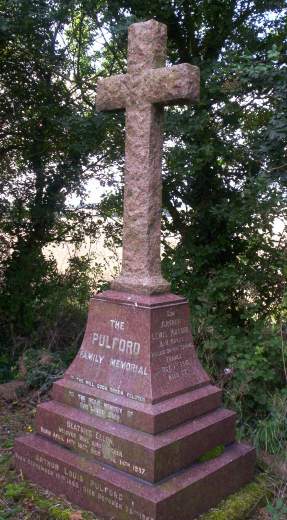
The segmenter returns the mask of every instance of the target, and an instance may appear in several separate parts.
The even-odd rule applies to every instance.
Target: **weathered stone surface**
[[[194,390],[209,383],[209,378],[198,361],[194,348],[190,326],[189,307],[185,299],[168,294],[156,297],[129,294],[112,291],[107,291],[92,298],[85,335],[81,348],[74,361],[66,372],[65,377],[87,386],[143,403],[156,403],[190,390]]]
[[[130,74],[122,74],[102,79],[98,81],[97,101],[97,109],[101,111],[110,111],[119,110],[135,106],[137,110],[141,103],[164,105],[183,104],[195,102],[199,99],[199,91],[200,81],[198,68],[189,64],[180,64],[167,68],[157,69],[144,71],[136,75]]]
[[[192,391],[186,392],[177,396],[160,402],[153,405],[148,403],[141,403],[122,396],[113,395],[99,389],[87,387],[81,384],[65,378],[54,383],[52,397],[57,401],[75,408],[84,411],[90,415],[128,426],[147,433],[156,434],[178,425],[184,422],[212,411],[221,406],[221,397],[222,391],[218,388],[212,385],[207,385]]]
[[[235,440],[235,413],[224,409],[220,409],[155,436],[93,417],[85,413],[54,402],[40,404],[37,409],[37,432],[51,440],[80,453],[84,453],[93,459],[110,464],[117,468],[147,481],[156,482],[189,465],[202,455],[219,445],[227,445]]]
[[[63,494],[74,503],[97,514],[102,518],[112,520],[189,520],[208,510],[229,494],[248,482],[253,478],[255,457],[255,451],[248,446],[233,444],[221,455],[215,459],[201,464],[196,464],[156,485],[149,484],[106,465],[93,462],[40,437],[31,435],[17,439],[15,448],[16,452],[15,461],[25,476],[57,494]]]
[[[128,36],[128,72],[135,74],[139,73],[147,69],[162,67],[165,65],[166,58],[167,36],[167,26],[154,20],[150,20],[143,23],[134,23],[129,27]]]
[[[128,64],[128,73],[100,80],[97,89],[97,110],[109,110],[126,109],[125,177],[124,204],[123,260],[121,276],[112,283],[112,287],[117,290],[148,294],[164,293],[169,291],[169,285],[161,276],[160,248],[161,192],[162,188],[161,173],[163,138],[163,117],[165,104],[178,104],[194,102],[199,99],[199,69],[189,64],[182,64],[164,69],[166,50],[166,26],[153,20],[143,23],[133,24],[129,29]]]

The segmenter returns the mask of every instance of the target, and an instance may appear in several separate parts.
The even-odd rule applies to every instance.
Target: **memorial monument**
[[[15,446],[15,462],[26,477],[58,494],[65,494],[72,502],[95,512],[102,518],[122,520],[191,520],[252,479],[256,452],[249,446],[235,443],[235,413],[221,407],[221,390],[212,384],[197,358],[191,334],[188,302],[183,298],[170,293],[169,283],[162,278],[160,262],[161,168],[164,105],[196,102],[199,96],[199,69],[191,65],[183,64],[165,68],[166,26],[152,20],[130,25],[128,43],[128,72],[98,81],[97,110],[126,110],[126,161],[124,191],[123,261],[121,274],[112,284],[111,289],[92,297],[83,344],[63,379],[53,385],[53,400],[38,406],[36,420],[37,433],[19,438]],[[221,455],[201,463],[200,457],[220,445],[225,447]]]

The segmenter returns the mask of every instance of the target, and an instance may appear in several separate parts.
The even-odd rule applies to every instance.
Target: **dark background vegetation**
[[[217,383],[224,387],[226,403],[237,410],[239,431],[273,453],[286,449],[287,429],[287,383],[286,232],[274,237],[273,226],[276,218],[286,219],[287,143],[287,6],[285,0],[136,0],[132,1],[102,0],[0,0],[0,112],[0,240],[0,382],[18,376],[18,360],[26,356],[30,385],[42,385],[59,374],[74,356],[81,338],[90,294],[106,285],[101,276],[94,280],[89,257],[73,257],[66,272],[60,272],[53,257],[44,255],[43,247],[68,241],[79,246],[86,235],[96,238],[103,233],[110,247],[120,244],[122,208],[122,183],[124,140],[124,114],[102,114],[95,111],[96,78],[126,71],[127,29],[130,23],[154,18],[168,25],[168,59],[170,64],[186,62],[199,66],[201,71],[201,99],[197,106],[182,109],[170,108],[166,111],[166,140],[163,175],[163,270],[174,291],[186,296],[190,302],[194,336],[201,359]],[[92,205],[85,204],[85,184],[91,176],[97,180],[105,194]],[[43,352],[51,354],[49,367],[41,368],[40,358]],[[72,206],[70,195],[78,195],[83,202]],[[167,238],[175,236],[172,247]]]

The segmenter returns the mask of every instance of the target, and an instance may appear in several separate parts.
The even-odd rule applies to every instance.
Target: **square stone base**
[[[235,443],[235,413],[221,407],[221,390],[214,386],[197,358],[190,327],[189,305],[185,299],[171,294],[148,296],[112,291],[107,291],[92,298],[86,330],[81,348],[61,381],[54,384],[52,401],[37,406],[36,434],[18,439],[15,445],[15,460],[18,468],[27,477],[58,495],[63,494],[74,503],[97,514],[99,518],[114,520],[191,520],[215,505],[222,499],[252,479],[256,454],[252,448]],[[200,464],[200,457],[219,445],[224,446],[224,452],[218,457]]]
[[[255,450],[249,446],[235,443],[226,448],[223,454],[209,461],[193,465],[155,484],[151,484],[102,463],[91,461],[82,455],[77,454],[37,435],[29,435],[17,439],[15,446],[15,457],[16,465],[26,477],[59,495],[63,494],[74,503],[97,514],[100,518],[112,520],[191,520],[211,508],[228,495],[234,492],[253,478],[255,458]]]

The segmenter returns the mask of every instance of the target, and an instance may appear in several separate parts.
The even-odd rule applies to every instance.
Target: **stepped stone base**
[[[86,412],[90,415],[128,426],[141,431],[149,433],[156,434],[181,424],[186,421],[207,413],[221,406],[222,391],[215,386],[209,384],[195,390],[183,393],[178,396],[162,401],[156,404],[144,403],[121,396],[114,395],[105,391],[72,381],[65,378],[54,383],[53,388],[52,396],[55,400]]]
[[[37,430],[41,435],[73,450],[109,464],[119,469],[151,482],[159,481],[173,473],[188,466],[202,455],[219,445],[227,445],[234,441],[235,435],[235,413],[224,409],[220,408],[211,413],[187,422],[173,429],[155,436],[132,429],[122,425],[116,425],[98,418],[90,417],[85,413],[52,401],[38,406],[37,413]]]
[[[30,435],[17,439],[15,447],[15,456],[16,464],[28,478],[57,494],[63,494],[74,503],[99,515],[102,519],[120,520],[190,520],[214,506],[222,499],[250,481],[253,477],[255,454],[254,450],[248,446],[234,443],[220,456],[210,461],[192,466],[155,485],[151,485],[105,465],[80,456],[37,435]]]
[[[235,443],[235,413],[221,407],[221,390],[213,385],[197,358],[192,338],[187,300],[171,294],[152,296],[107,291],[92,299],[86,331],[81,348],[62,380],[53,385],[53,400],[37,407],[36,434],[19,438],[15,446],[15,462],[25,476],[58,494],[64,494],[73,502],[109,520],[191,520],[252,479],[254,470],[255,452],[253,448]],[[200,457],[220,445],[225,446],[222,455],[207,462],[198,462]]]

